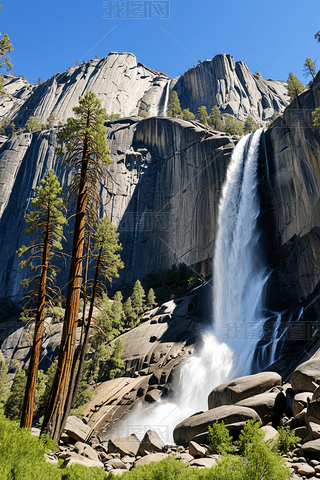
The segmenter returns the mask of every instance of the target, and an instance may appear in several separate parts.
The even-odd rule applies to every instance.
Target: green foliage
[[[3,404],[6,404],[10,391],[9,385],[7,383],[7,378],[8,368],[5,362],[4,356],[3,355],[1,351],[0,352],[0,407],[2,403]]]
[[[182,112],[178,95],[176,91],[172,91],[170,95],[168,105],[167,116],[170,117],[176,118],[180,116]]]
[[[200,284],[201,280],[191,280],[190,284],[188,279],[193,278],[194,272],[183,263],[178,266],[174,265],[172,267],[161,274],[149,273],[142,279],[142,283],[145,290],[153,288],[158,302],[160,304],[170,299],[185,296],[190,289]]]
[[[41,186],[37,187],[37,197],[32,200],[33,211],[25,215],[25,221],[29,224],[25,231],[26,235],[35,234],[28,246],[22,246],[17,252],[20,257],[28,252],[28,257],[19,264],[24,269],[27,265],[31,270],[35,270],[36,275],[23,281],[22,285],[25,289],[33,282],[39,282],[41,263],[37,260],[42,257],[44,251],[47,247],[49,252],[48,280],[50,291],[54,293],[54,283],[56,274],[56,270],[51,262],[52,257],[62,255],[58,252],[62,249],[61,241],[63,237],[63,226],[68,223],[63,214],[65,200],[59,197],[62,193],[62,189],[53,169],[40,181]],[[29,292],[29,298],[28,302],[34,302],[38,295],[38,291]],[[37,265],[32,264],[35,259],[37,261]],[[49,295],[47,300],[51,301]]]
[[[213,425],[208,427],[208,433],[209,447],[206,454],[214,454],[231,453],[235,451],[235,447],[232,443],[232,438],[229,433],[229,432],[225,425],[223,420],[220,424],[217,420]]]
[[[41,385],[38,386],[38,380],[37,383],[38,399],[37,401],[35,415],[39,418],[43,416],[52,386],[58,363],[58,358],[56,358],[52,364],[51,364],[43,378],[42,382],[43,381],[45,385],[45,388]],[[39,381],[39,376],[38,379]]]
[[[147,302],[146,307],[150,310],[157,306],[156,297],[153,288],[150,288],[150,289],[147,296]]]
[[[110,118],[111,121],[114,120],[120,119],[121,117],[120,113],[111,113]]]
[[[187,121],[191,121],[195,120],[195,116],[191,111],[190,113],[189,107],[188,109],[184,109],[181,114],[180,118]]]
[[[123,352],[123,344],[121,340],[122,339],[117,339],[114,343],[114,344],[111,348],[110,357],[106,363],[104,369],[104,375],[106,375],[109,379],[113,379],[114,378],[119,374],[120,374],[123,367],[124,367],[124,363],[121,359]]]
[[[239,136],[243,135],[243,124],[241,121],[237,121],[236,119],[231,116],[228,115],[225,120],[225,131],[230,135],[239,135]]]
[[[3,69],[2,68],[6,71],[10,71],[12,67],[12,65],[9,54],[13,49],[12,45],[9,41],[9,36],[5,32],[2,39],[0,39],[0,69]],[[0,73],[0,95],[5,95],[5,90],[3,86],[3,82],[4,80],[2,75]]]
[[[239,449],[240,454],[243,455],[245,454],[245,450],[247,445],[255,442],[261,442],[265,435],[263,431],[259,430],[259,423],[254,420],[249,420],[241,431],[237,445]]]
[[[246,119],[244,126],[244,132],[245,134],[254,132],[255,131],[259,128],[259,125],[255,122],[251,116],[248,116]]]
[[[75,465],[71,465],[66,469],[62,470],[61,477],[62,480],[106,480],[108,477],[105,471],[101,468],[96,467],[92,467],[88,468],[82,465],[73,464]],[[112,477],[116,478],[115,476]]]
[[[13,121],[10,125],[10,129],[11,129],[10,133],[11,137],[13,137],[17,136],[17,133],[14,122]]]
[[[33,116],[30,116],[26,122],[24,126],[24,128],[30,132],[42,130],[42,126],[41,124],[37,118]]]
[[[197,116],[200,122],[205,125],[207,124],[208,116],[208,115],[207,111],[206,106],[201,106],[198,108],[197,115]]]
[[[296,444],[302,439],[299,437],[295,436],[295,432],[291,431],[289,426],[285,427],[281,427],[278,432],[278,434],[275,438],[275,443],[271,445],[273,450],[278,452],[284,454],[295,448]]]
[[[317,127],[320,127],[320,107],[317,107],[315,111],[312,112],[313,118],[314,116],[313,121],[313,125]]]
[[[172,457],[169,457],[159,462],[153,462],[148,465],[139,466],[133,469],[129,472],[125,472],[120,476],[125,480],[195,480],[208,478],[212,478],[206,474],[213,471],[212,469],[199,470],[195,468],[191,468],[186,464]],[[110,472],[107,478],[109,480],[115,480],[117,477]]]
[[[60,323],[64,316],[64,312],[61,307],[57,306],[56,305],[53,309],[53,323]]]
[[[147,118],[147,114],[144,112],[143,112],[139,115],[143,118],[146,119]]]
[[[45,462],[44,454],[49,453],[50,449],[56,451],[58,450],[56,443],[51,441],[48,437],[43,437],[39,438],[30,434],[32,433],[27,429],[21,429],[16,422],[12,422],[3,415],[3,412],[0,408],[0,455],[1,461],[0,480],[16,479],[23,480],[60,480],[63,472],[55,465]]]
[[[0,133],[1,135],[5,135],[6,131],[5,132],[6,127],[10,124],[10,119],[8,118],[4,118],[0,123]],[[1,94],[1,82],[0,84],[0,96]],[[0,82],[1,80],[1,75],[0,77]]]
[[[305,88],[299,79],[291,72],[290,71],[289,76],[287,81],[288,95],[290,96],[290,100],[293,101],[295,97],[299,95],[303,92]]]
[[[55,116],[56,115],[52,114],[48,117],[47,122],[47,126],[49,129],[53,128],[55,120]]]
[[[6,415],[9,419],[19,421],[21,417],[23,403],[25,390],[26,386],[26,376],[24,371],[20,367],[16,372],[15,376],[13,380],[7,402],[5,407],[5,411]]]
[[[220,131],[224,131],[224,127],[222,119],[222,116],[219,107],[216,105],[214,105],[211,110],[210,116],[208,118],[208,124],[215,130]]]
[[[315,40],[316,38],[319,43],[320,41],[320,31],[318,31],[315,35]]]
[[[94,248],[99,252],[101,265],[98,272],[111,284],[113,278],[119,278],[118,270],[124,268],[124,263],[122,262],[119,254],[115,253],[122,250],[122,246],[118,243],[119,235],[115,230],[114,226],[107,216],[99,220],[96,232],[94,236]]]
[[[312,76],[312,79],[314,79],[316,75],[316,71],[315,64],[316,66],[316,61],[312,61],[309,57],[307,57],[304,63],[304,76],[307,77],[310,75]]]
[[[136,320],[136,315],[134,310],[132,306],[132,302],[130,297],[129,297],[124,304],[124,317],[125,315],[124,322],[124,326],[126,329],[130,329],[134,327]]]
[[[132,306],[136,314],[136,316],[139,316],[144,311],[145,299],[145,292],[141,284],[140,280],[136,280],[131,297]]]

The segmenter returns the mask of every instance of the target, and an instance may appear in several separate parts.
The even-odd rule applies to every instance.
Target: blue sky
[[[303,64],[307,55],[314,60],[318,57],[318,66],[320,70],[320,44],[313,37],[320,28],[320,0],[308,0],[304,3],[285,0],[251,1],[241,2],[237,0],[189,1],[170,0],[166,3],[155,0],[134,2],[114,1],[111,10],[103,0],[84,1],[60,0],[49,2],[42,0],[1,0],[0,25],[1,34],[8,33],[15,50],[11,55],[14,73],[26,76],[31,83],[41,77],[45,80],[56,73],[65,70],[76,61],[88,60],[96,55],[100,58],[105,56],[111,51],[134,53],[139,61],[151,68],[165,70],[170,77],[177,77],[200,60],[210,59],[221,52],[233,55],[236,61],[241,60],[247,63],[251,71],[258,71],[266,78],[286,80],[291,70],[306,84],[308,80],[303,77]],[[133,15],[133,7],[138,7],[138,14],[152,17],[143,19],[129,18],[103,18],[109,15],[118,15],[115,9],[117,4],[128,9],[121,11],[121,15]]]

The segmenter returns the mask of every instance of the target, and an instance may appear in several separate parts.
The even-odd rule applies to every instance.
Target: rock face
[[[216,56],[211,60],[207,60],[188,70],[177,80],[173,88],[177,92],[182,108],[189,108],[195,115],[200,106],[205,105],[209,114],[213,105],[218,105],[222,113],[227,113],[235,116],[241,120],[245,120],[248,115],[252,116],[256,121],[264,121],[270,119],[274,115],[282,112],[288,103],[286,83],[282,81],[263,80],[261,75],[252,74],[244,62],[235,62],[231,55],[221,54]]]
[[[134,119],[122,119],[108,124],[108,139],[113,160],[110,172],[114,179],[105,178],[101,201],[106,204],[105,212],[118,229],[123,247],[122,258],[126,267],[119,282],[129,283],[151,271],[163,271],[177,262],[184,262],[189,265],[198,264],[197,270],[204,276],[211,272],[212,255],[218,212],[218,199],[229,159],[236,140],[225,135],[207,131],[199,125],[179,120],[166,119],[157,117],[144,120]],[[15,301],[20,301],[23,293],[20,283],[26,274],[18,265],[20,260],[16,253],[20,246],[29,242],[24,233],[24,216],[30,205],[30,201],[40,180],[51,167],[59,173],[59,179],[63,188],[67,187],[70,177],[54,154],[57,129],[32,134],[22,134],[5,143],[0,150],[0,168],[3,173],[1,180],[6,186],[1,192],[0,247],[2,253],[0,263],[0,289],[2,297],[9,297]],[[64,266],[56,281],[61,285],[66,285],[68,276],[68,268]]]

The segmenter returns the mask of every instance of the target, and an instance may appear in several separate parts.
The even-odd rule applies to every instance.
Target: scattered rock
[[[314,392],[315,388],[314,382],[320,383],[320,349],[308,360],[297,367],[291,376],[291,384],[293,389],[295,393],[302,392]]]
[[[309,459],[313,459],[320,460],[320,439],[316,439],[318,440],[314,440],[304,443],[299,449],[299,455],[303,456]]]
[[[295,395],[293,401],[292,407],[293,413],[294,416],[298,415],[306,406],[307,408],[308,398],[310,401],[311,396],[311,392],[302,392]]]
[[[99,461],[99,457],[97,452],[90,446],[87,444],[81,442],[77,442],[75,445],[75,450],[78,454],[88,458],[92,460]]]
[[[271,439],[275,437],[278,433],[277,430],[270,425],[267,425],[260,428],[263,432],[265,432],[264,442],[266,442]]]
[[[194,441],[190,441],[189,444],[189,454],[193,456],[195,458],[201,458],[205,457],[207,449],[203,447]]]
[[[217,459],[213,458],[198,458],[200,459],[195,459],[190,462],[189,465],[192,466],[208,468],[211,468],[216,465]]]
[[[146,455],[150,453],[162,452],[165,446],[164,442],[161,439],[157,433],[151,430],[148,430],[144,436],[141,442],[139,447],[138,454],[142,456]]]
[[[67,457],[61,467],[61,468],[65,468],[73,464],[78,464],[83,465],[87,467],[99,467],[103,468],[104,464],[100,461],[95,461],[77,454],[74,454],[74,455]]]
[[[138,439],[134,433],[128,437],[122,438],[113,438],[109,439],[108,446],[108,453],[118,453],[122,456],[136,456],[138,452],[140,443],[139,439]]]
[[[110,460],[109,460],[104,464],[106,465],[110,465],[112,468],[117,469],[124,470],[128,470],[127,465],[118,458],[114,458]]]
[[[85,442],[91,431],[91,428],[87,425],[82,422],[82,420],[75,416],[69,416],[66,424],[65,431],[68,436],[77,442]]]
[[[134,465],[135,467],[139,465],[147,465],[151,463],[152,462],[157,462],[162,460],[168,456],[167,454],[161,453],[153,453],[143,457],[136,461]]]

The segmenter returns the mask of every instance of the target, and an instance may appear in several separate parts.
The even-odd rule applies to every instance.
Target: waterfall
[[[135,425],[140,434],[150,428],[156,430],[166,443],[172,443],[172,429],[182,420],[198,411],[207,410],[207,397],[214,387],[238,376],[253,373],[252,361],[256,345],[261,337],[264,318],[262,314],[262,291],[268,276],[266,269],[261,259],[261,253],[259,249],[259,232],[257,226],[257,219],[260,212],[258,194],[257,166],[262,128],[252,134],[241,138],[233,152],[222,191],[219,209],[218,228],[214,256],[214,292],[214,316],[211,326],[203,332],[201,345],[197,353],[184,362],[174,383],[175,396],[172,402],[160,401],[155,405],[140,404],[119,424],[114,432],[124,431],[125,426],[130,426],[130,433],[135,432]]]
[[[163,105],[159,104],[159,106],[157,116],[159,116],[166,117],[167,115],[168,104],[169,98],[170,89],[171,79],[166,83],[165,88],[165,96]]]

